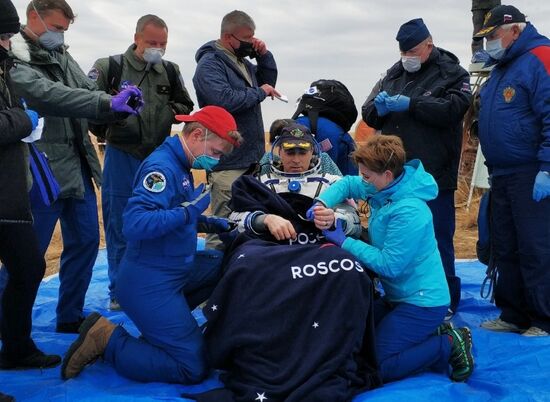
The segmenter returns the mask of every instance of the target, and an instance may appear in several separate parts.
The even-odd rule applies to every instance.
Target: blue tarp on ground
[[[444,375],[425,373],[357,396],[353,402],[376,401],[426,401],[430,400],[461,401],[550,401],[550,338],[527,338],[514,334],[499,334],[480,329],[479,325],[483,320],[497,316],[497,309],[479,296],[479,288],[484,275],[484,266],[477,262],[457,262],[457,272],[462,278],[462,304],[452,323],[459,326],[467,325],[472,329],[476,370],[467,383],[453,383]],[[221,386],[214,374],[205,382],[196,386],[188,386],[154,383],[137,383],[119,376],[111,366],[100,361],[86,369],[79,377],[65,382],[60,379],[60,368],[12,372],[0,371],[0,391],[14,395],[20,401],[185,401],[178,396],[183,392],[198,392]],[[59,280],[53,276],[41,284],[33,315],[34,325],[33,336],[39,347],[45,351],[63,355],[76,335],[55,334],[55,310]],[[107,288],[108,282],[105,251],[101,250],[97,260],[92,281],[86,299],[86,312],[99,311],[115,322],[122,323],[132,334],[137,334],[135,327],[123,313],[112,313],[107,310],[108,304]]]

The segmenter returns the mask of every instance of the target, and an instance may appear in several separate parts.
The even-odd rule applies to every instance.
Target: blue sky
[[[276,100],[265,99],[262,106],[266,128],[276,118],[292,116],[295,106],[294,100],[308,87],[310,82],[320,78],[333,78],[344,82],[354,96],[359,109],[381,74],[399,58],[395,34],[402,23],[413,18],[422,17],[430,30],[436,45],[457,54],[464,68],[468,67],[470,57],[471,23],[471,1],[465,0],[377,0],[333,0],[271,1],[263,0],[233,1],[209,0],[186,2],[174,0],[67,0],[77,15],[77,19],[66,34],[66,41],[70,46],[70,51],[86,73],[96,58],[124,52],[133,39],[136,21],[140,16],[150,13],[158,15],[167,22],[169,29],[169,42],[165,58],[179,65],[191,97],[196,100],[191,80],[195,70],[194,52],[206,41],[217,38],[222,16],[234,9],[241,9],[253,17],[257,27],[256,36],[265,41],[277,60],[279,71],[277,88],[290,99],[288,105]],[[512,3],[526,14],[541,33],[550,36],[550,1],[518,0]],[[23,20],[27,0],[13,0]]]

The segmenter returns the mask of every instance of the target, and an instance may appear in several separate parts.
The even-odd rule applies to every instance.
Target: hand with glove
[[[29,109],[25,109],[25,112],[29,118],[31,122],[32,128],[32,130],[35,130],[38,125],[39,119],[39,115],[34,111]]]
[[[402,95],[394,95],[396,96],[392,96],[385,99],[385,103],[389,111],[394,112],[398,112],[407,111],[409,108],[410,102],[410,98],[406,96]]]
[[[334,210],[325,207],[322,203],[316,202],[306,213],[306,218],[314,222],[315,226],[320,230],[328,229],[334,224],[335,220]]]
[[[111,98],[111,111],[116,112],[123,113],[127,113],[137,115],[142,107],[144,103],[143,102],[141,90],[137,87],[133,86],[129,86]]]
[[[188,224],[197,223],[199,220],[199,218],[205,210],[209,207],[210,201],[210,191],[204,191],[205,187],[204,183],[195,189],[192,196],[192,200],[182,203],[181,205],[186,213],[186,219],[185,223]]]
[[[387,115],[390,111],[386,105],[386,101],[389,97],[389,96],[386,91],[381,91],[374,99],[374,104],[378,114],[381,117]]]
[[[539,202],[544,199],[550,196],[550,173],[543,171],[539,171],[535,179],[533,190],[533,201]]]
[[[198,218],[198,232],[203,233],[219,233],[228,231],[232,229],[232,225],[230,223],[228,219],[215,216],[210,216],[200,215]]]
[[[325,236],[327,240],[340,247],[341,247],[344,242],[347,238],[344,232],[343,226],[343,222],[340,218],[336,220],[335,229],[331,230],[326,229],[322,231],[323,235]]]

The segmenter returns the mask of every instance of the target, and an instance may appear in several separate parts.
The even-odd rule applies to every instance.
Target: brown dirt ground
[[[459,185],[459,188],[455,195],[456,205],[456,231],[454,240],[455,246],[456,258],[476,258],[475,251],[475,245],[477,238],[477,225],[476,218],[481,194],[476,189],[469,211],[466,207],[466,202],[468,194],[468,187],[463,180]],[[62,242],[59,223],[56,228],[49,248],[46,254],[47,269],[46,270],[46,276],[57,272],[59,268],[59,259],[62,248]],[[102,217],[101,210],[101,198],[100,193],[96,191],[98,198],[98,203],[100,227],[100,247],[105,247]],[[200,175],[196,177],[196,181],[204,181],[204,175]],[[102,158],[101,152],[99,157]]]

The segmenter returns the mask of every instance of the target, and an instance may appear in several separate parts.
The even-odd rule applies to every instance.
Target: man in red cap
[[[116,296],[121,306],[142,334],[142,339],[133,338],[122,326],[116,325],[97,313],[90,314],[80,328],[80,335],[69,349],[63,361],[62,376],[67,379],[77,376],[87,364],[101,356],[121,374],[134,380],[148,382],[193,383],[201,381],[207,373],[205,350],[201,332],[191,312],[198,305],[208,298],[219,278],[223,253],[216,250],[197,251],[197,224],[204,224],[212,233],[229,230],[228,220],[201,215],[210,204],[210,195],[203,185],[195,188],[190,168],[211,171],[221,156],[229,154],[242,140],[233,117],[222,107],[208,106],[191,115],[176,115],[177,120],[186,122],[181,135],[167,138],[141,165],[134,181],[133,193],[123,214],[123,232],[128,242],[127,249],[120,266]]]

